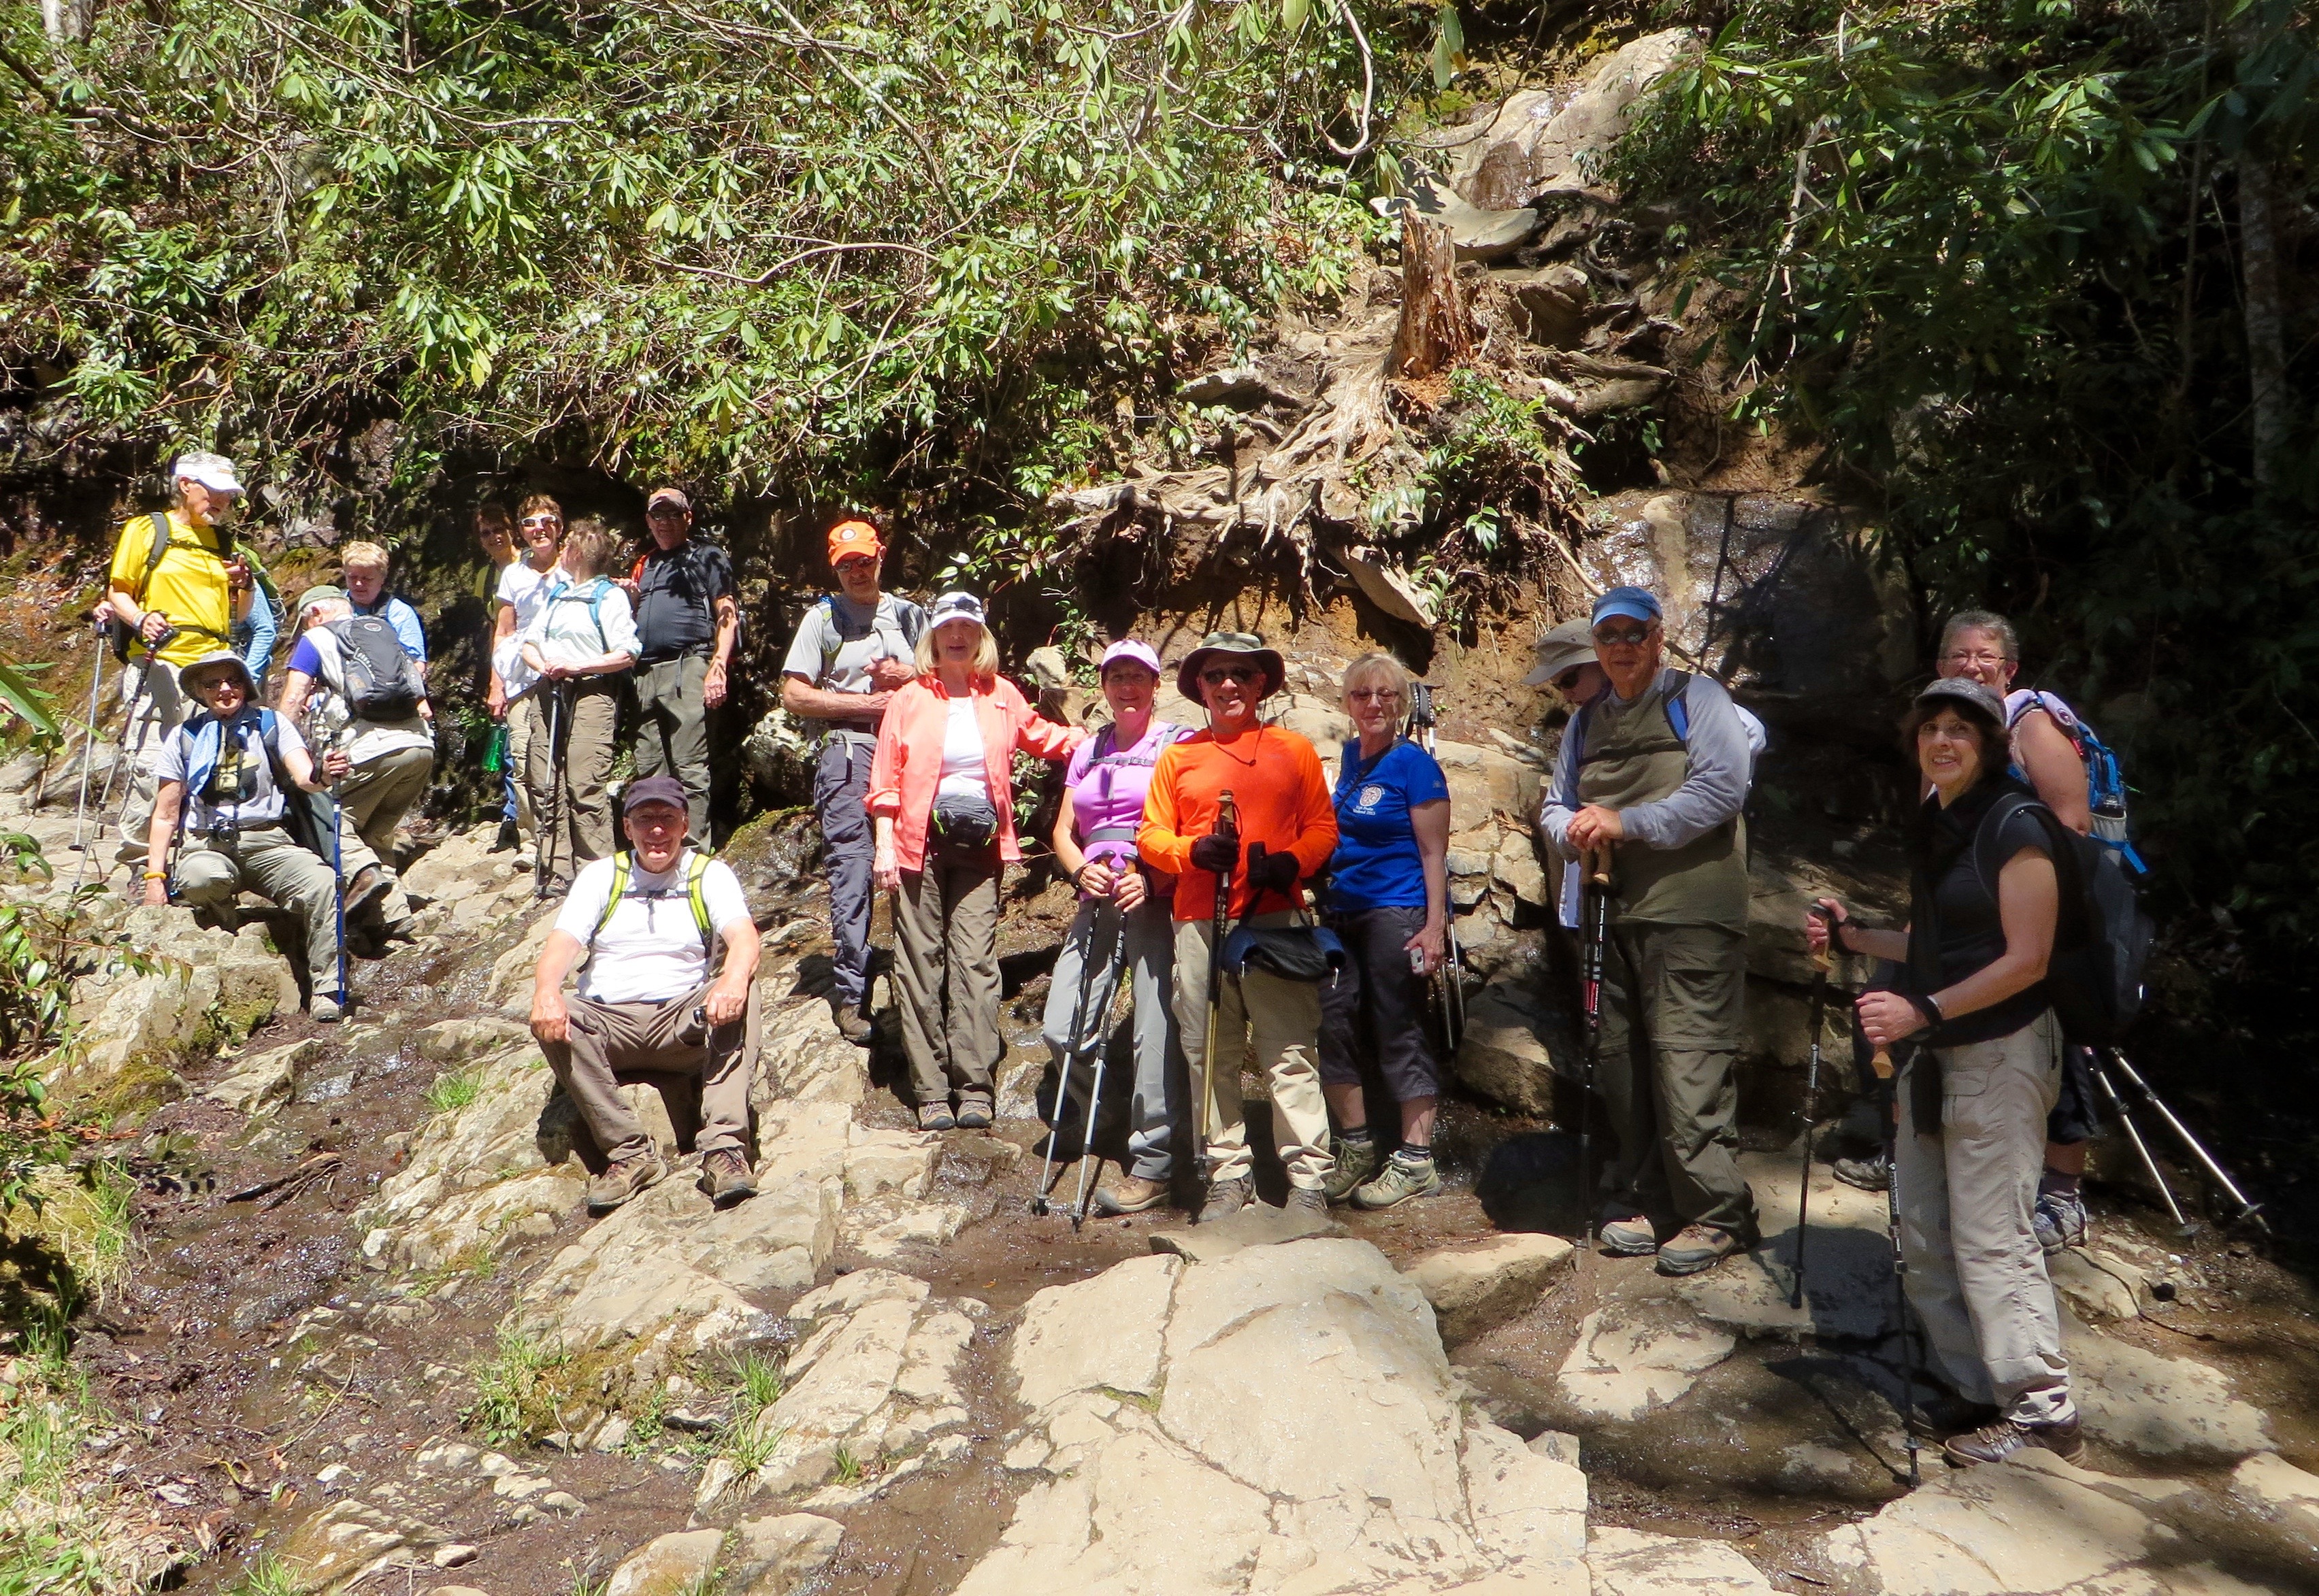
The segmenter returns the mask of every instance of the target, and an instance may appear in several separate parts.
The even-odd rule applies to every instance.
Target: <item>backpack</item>
[[[2028,690],[2017,708],[2009,708],[2005,726],[2009,738],[2020,720],[2033,709],[2044,708],[2073,746],[2086,769],[2093,837],[2120,854],[2135,875],[2146,873],[2147,868],[2130,841],[2125,786],[2116,755],[2066,702],[2048,691]]]
[[[390,624],[379,616],[356,615],[324,628],[338,641],[343,697],[354,718],[376,723],[406,720],[417,714],[425,691],[416,668]]]
[[[239,555],[249,567],[254,582],[263,591],[277,618],[286,614],[278,588],[253,554],[240,546],[230,532],[221,527],[216,530],[221,561],[230,562]],[[171,544],[172,529],[166,511],[150,513],[148,558],[132,594],[141,608],[153,576]],[[117,619],[108,625],[110,646],[117,661],[126,664],[136,638],[131,629]],[[215,636],[203,627],[178,622],[180,628]],[[215,638],[221,646],[230,646],[230,637],[220,636]]]
[[[685,895],[706,956],[713,958],[717,944],[717,935],[706,901],[703,881],[711,859],[707,854],[695,851],[688,862],[684,885]],[[596,938],[602,933],[627,893],[633,875],[633,852],[626,850],[615,853],[612,877],[605,909],[590,933],[587,945],[592,951]]]
[[[836,595],[826,595],[817,603],[822,613],[822,672],[817,686],[826,686],[837,656],[846,643],[859,639],[846,637],[839,623]],[[898,606],[897,626],[908,649],[914,650],[923,628],[924,610],[915,604],[905,602]],[[867,636],[874,636],[878,631],[878,617],[874,611]]]
[[[283,827],[291,839],[337,870],[338,808],[328,791],[310,791],[293,781],[283,762],[279,743],[280,718],[275,710],[260,707],[257,711],[261,744],[275,789],[284,797]],[[180,844],[191,808],[190,790],[179,807],[176,827],[172,837],[173,853]],[[215,716],[205,709],[182,726],[178,734],[190,741],[197,735],[203,719],[215,720]],[[171,888],[174,892],[174,868],[170,869]]]
[[[2048,997],[2070,1041],[2092,1048],[2116,1045],[2139,1013],[2143,1000],[2143,978],[2154,933],[2152,922],[2143,909],[2125,861],[2126,852],[2098,838],[2081,835],[2062,824],[2046,805],[2026,794],[2009,794],[1997,800],[1982,821],[1973,841],[1976,871],[1995,902],[2002,861],[1989,857],[1992,839],[2010,815],[2026,810],[2041,823],[2053,847],[2060,893],[2060,913],[2044,981]]]
[[[551,593],[546,602],[550,606],[567,602],[584,601],[588,607],[591,621],[598,634],[600,647],[609,653],[609,640],[600,618],[601,604],[611,585],[609,578],[600,575],[591,580],[591,585],[585,595],[576,592],[568,580]]]

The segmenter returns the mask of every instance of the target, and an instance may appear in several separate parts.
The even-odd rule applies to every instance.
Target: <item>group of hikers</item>
[[[1085,1210],[1112,1216],[1162,1208],[1191,1175],[1195,1224],[1223,1222],[1256,1201],[1241,1065],[1262,1075],[1290,1211],[1388,1208],[1441,1189],[1432,1146],[1443,1060],[1427,1006],[1452,945],[1449,789],[1439,763],[1409,733],[1418,683],[1390,653],[1365,654],[1341,674],[1353,735],[1331,776],[1313,744],[1264,714],[1286,681],[1283,655],[1253,633],[1213,631],[1173,666],[1175,691],[1203,725],[1160,717],[1161,655],[1132,637],[1103,651],[1096,730],[1045,718],[1006,676],[981,600],[949,591],[925,608],[881,590],[885,546],[870,520],[846,518],[826,538],[835,589],[807,610],[783,663],[782,705],[818,730],[813,787],[832,915],[836,1025],[869,1044],[873,895],[892,904],[894,989],[916,1121],[928,1133],[991,1125],[1002,1041],[997,937],[1004,867],[1024,858],[1013,790],[1018,753],[1063,764],[1066,798],[1048,843],[1078,902],[1051,978],[1042,1032],[1053,1058],[1050,1149],[1092,1156],[1117,989],[1129,989],[1124,1151]],[[1895,1073],[1888,1151],[1838,1166],[1855,1185],[1891,1188],[1906,1280],[1946,1390],[1920,1406],[1961,1465],[2039,1446],[2072,1458],[2081,1446],[2045,1257],[2086,1235],[2079,1186],[2092,1117],[2085,1062],[2064,1039],[2046,979],[2084,834],[2131,852],[2088,771],[2099,743],[2057,697],[2014,689],[2018,640],[1999,616],[1957,615],[1901,730],[1923,796],[1906,835],[1914,879],[1908,923],[1873,928],[1833,897],[1815,906],[1807,943],[1874,961],[1855,1012],[1863,1087]],[[739,613],[729,562],[690,538],[690,502],[667,486],[646,500],[652,546],[625,582],[609,574],[613,534],[537,494],[477,531],[496,568],[488,707],[514,747],[501,842],[535,835],[537,869],[564,899],[536,969],[531,1028],[587,1129],[590,1210],[608,1213],[670,1173],[618,1087],[656,1082],[717,1206],[752,1195],[748,1096],[757,1049],[758,932],[737,878],[708,850],[707,712],[726,698]],[[1713,676],[1671,664],[1661,600],[1618,586],[1542,638],[1530,681],[1569,710],[1536,825],[1564,872],[1561,922],[1586,941],[1590,1035],[1583,1115],[1599,1100],[1616,1145],[1579,1194],[1602,1250],[1689,1276],[1757,1244],[1758,1208],[1736,1157],[1749,896],[1745,809],[1765,733]],[[231,646],[263,598],[222,524],[240,484],[223,458],[180,457],[172,509],[124,528],[104,618],[143,641],[141,669],[126,690],[148,819],[122,848],[144,864],[145,897],[229,906],[245,887],[299,912],[319,1019],[343,1004],[335,898],[393,937],[411,913],[394,880],[393,833],[431,765],[424,638],[371,545],[343,549],[345,583],[308,589],[287,617],[299,633],[275,709],[255,708],[268,662]],[[645,717],[614,842],[609,791],[618,682],[632,672]],[[323,789],[345,812],[322,853],[291,824]],[[1394,1123],[1369,1123],[1370,1092],[1396,1105]]]

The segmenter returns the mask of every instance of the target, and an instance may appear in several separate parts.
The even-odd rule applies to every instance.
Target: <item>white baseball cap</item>
[[[939,596],[929,610],[927,619],[930,629],[952,621],[965,620],[987,627],[987,616],[981,600],[971,593],[953,591]]]
[[[239,495],[245,491],[232,462],[221,455],[202,452],[190,452],[177,457],[171,470],[172,480],[192,480],[213,491]]]

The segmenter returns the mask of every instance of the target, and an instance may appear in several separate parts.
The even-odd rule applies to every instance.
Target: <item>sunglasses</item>
[[[864,555],[844,556],[836,562],[835,569],[840,573],[861,572],[871,569],[876,563],[873,557]]]
[[[1558,690],[1566,694],[1575,691],[1583,667],[1573,669],[1553,679],[1552,685]]]
[[[524,528],[546,527],[555,527],[561,525],[560,518],[553,516],[536,516],[523,518],[520,524]]]
[[[651,507],[647,511],[648,518],[679,518],[689,513],[683,507],[665,503]]]
[[[1646,627],[1622,630],[1598,630],[1592,635],[1598,646],[1638,646],[1647,641],[1652,633]]]
[[[1245,685],[1254,683],[1260,679],[1261,673],[1259,668],[1250,665],[1234,665],[1205,670],[1201,672],[1201,681],[1210,685],[1219,685],[1229,682]]]

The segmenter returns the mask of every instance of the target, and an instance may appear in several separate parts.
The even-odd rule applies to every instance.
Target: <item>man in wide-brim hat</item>
[[[1317,872],[1334,852],[1338,836],[1334,810],[1317,752],[1305,737],[1259,721],[1259,704],[1286,682],[1283,657],[1253,634],[1220,631],[1209,634],[1178,667],[1178,690],[1207,709],[1208,727],[1164,749],[1155,767],[1136,841],[1141,859],[1176,878],[1174,1009],[1209,1143],[1208,1189],[1198,1223],[1225,1219],[1251,1201],[1253,1163],[1243,1119],[1238,1061],[1251,1041],[1274,1105],[1275,1143],[1290,1177],[1287,1208],[1326,1215],[1324,1183],[1331,1167],[1328,1117],[1318,1071],[1319,988],[1255,967],[1223,978],[1213,1029],[1215,1067],[1210,1068],[1208,997],[1215,948],[1214,917],[1219,881],[1228,885],[1230,914],[1258,929],[1294,924],[1305,906],[1298,881]],[[1230,791],[1236,810],[1236,835],[1217,834],[1221,799]]]

